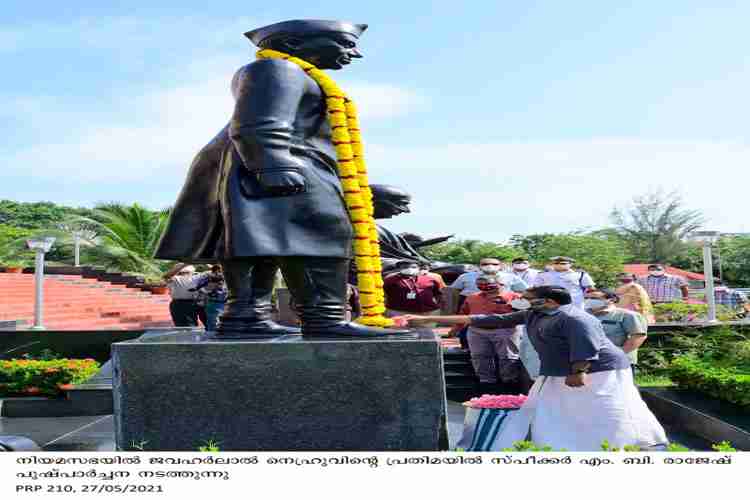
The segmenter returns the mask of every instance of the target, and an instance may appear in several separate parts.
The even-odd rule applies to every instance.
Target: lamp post
[[[703,246],[703,257],[705,284],[704,290],[705,290],[706,301],[708,305],[708,314],[707,323],[717,323],[716,314],[716,308],[714,282],[713,273],[712,250],[712,245],[718,238],[720,233],[716,231],[700,231],[692,233],[693,238],[697,241],[701,242]]]
[[[35,296],[34,319],[34,325],[29,329],[34,330],[43,330],[46,328],[42,325],[43,303],[44,258],[45,254],[51,249],[55,240],[54,236],[41,239],[32,239],[25,241],[29,249],[35,250],[36,254],[35,259]]]
[[[74,241],[74,267],[80,267],[80,241],[82,235],[80,231],[73,231]]]

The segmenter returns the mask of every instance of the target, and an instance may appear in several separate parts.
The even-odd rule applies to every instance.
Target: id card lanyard
[[[416,300],[418,288],[415,280],[419,278],[415,278],[413,282],[411,278],[407,278],[406,282],[408,289],[409,287],[409,292],[407,293],[406,298],[408,300]]]

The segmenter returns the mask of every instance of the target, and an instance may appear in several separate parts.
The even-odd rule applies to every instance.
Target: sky
[[[371,182],[398,186],[413,194],[412,212],[383,223],[391,230],[502,242],[514,234],[598,229],[607,225],[611,208],[627,206],[633,197],[657,189],[680,192],[688,208],[699,210],[709,219],[705,228],[727,232],[750,232],[746,198],[750,184],[750,33],[750,2],[678,0],[614,2],[586,1],[316,1],[255,2],[239,1],[132,1],[119,3],[83,0],[67,2],[8,0],[0,17],[0,136],[0,199],[43,201],[89,207],[104,201],[136,202],[158,209],[174,203],[194,154],[226,124],[234,108],[229,86],[234,71],[253,60],[255,50],[242,32],[287,19],[341,19],[370,24],[358,45],[366,57],[331,75],[354,97],[360,111]]]

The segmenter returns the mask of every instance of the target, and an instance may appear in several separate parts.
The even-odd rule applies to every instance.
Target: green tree
[[[617,207],[611,212],[610,217],[615,229],[628,246],[628,250],[634,262],[665,262],[670,263],[681,257],[688,249],[685,239],[687,235],[701,227],[705,220],[699,211],[686,209],[680,195],[674,192],[667,194],[659,190],[635,197],[629,207]]]
[[[723,236],[714,244],[712,253],[714,274],[715,278],[721,276],[726,283],[738,287],[750,287],[750,236]],[[703,274],[703,253],[702,246],[697,244],[687,245],[685,252],[671,263],[679,268]]]
[[[467,239],[437,244],[424,249],[423,254],[431,260],[453,263],[474,264],[478,263],[480,259],[491,257],[498,258],[502,260],[509,260],[518,255],[517,250],[510,246],[491,242],[486,242],[478,240]]]
[[[536,256],[549,240],[555,236],[553,233],[544,233],[542,234],[521,235],[519,234],[513,235],[510,240],[510,244],[526,257],[535,261]]]
[[[615,284],[617,273],[622,272],[627,253],[619,241],[602,235],[587,233],[554,234],[530,235],[523,237],[516,237],[511,241],[516,244],[519,251],[529,249],[527,255],[536,265],[541,266],[547,264],[550,258],[556,256],[567,256],[576,260],[576,266],[581,268],[588,272],[599,286],[611,286]]]
[[[31,231],[26,229],[21,228],[6,224],[0,224],[0,249],[13,241],[18,240],[25,238],[31,234]]]
[[[92,210],[84,208],[75,208],[58,205],[49,202],[26,203],[9,200],[0,200],[0,224],[8,225],[24,229],[45,229],[55,227],[59,222],[72,216],[79,216],[88,217],[92,215]]]
[[[740,237],[724,237],[719,240],[719,252],[714,252],[716,258],[720,257],[723,277],[725,281],[735,286],[742,287],[750,287],[750,236],[742,236]]]
[[[125,205],[117,203],[98,204],[93,211],[91,217],[80,217],[69,220],[68,223],[76,223],[86,227],[89,235],[95,234],[95,246],[90,246],[84,254],[82,251],[82,262],[103,266],[121,271],[145,274],[161,274],[169,263],[152,258],[156,248],[156,246],[166,226],[169,214],[169,209],[154,211],[145,208],[136,203],[132,205]],[[72,244],[71,233],[67,232],[66,244]]]

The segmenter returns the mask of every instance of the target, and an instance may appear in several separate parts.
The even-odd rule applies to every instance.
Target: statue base
[[[214,441],[222,451],[425,451],[447,449],[446,404],[442,352],[438,339],[432,331],[423,328],[410,336],[365,339],[319,338],[308,339],[296,334],[267,340],[210,341],[195,333],[167,333],[114,344],[112,348],[116,446],[119,451],[142,447],[146,451],[196,451],[208,441]]]

